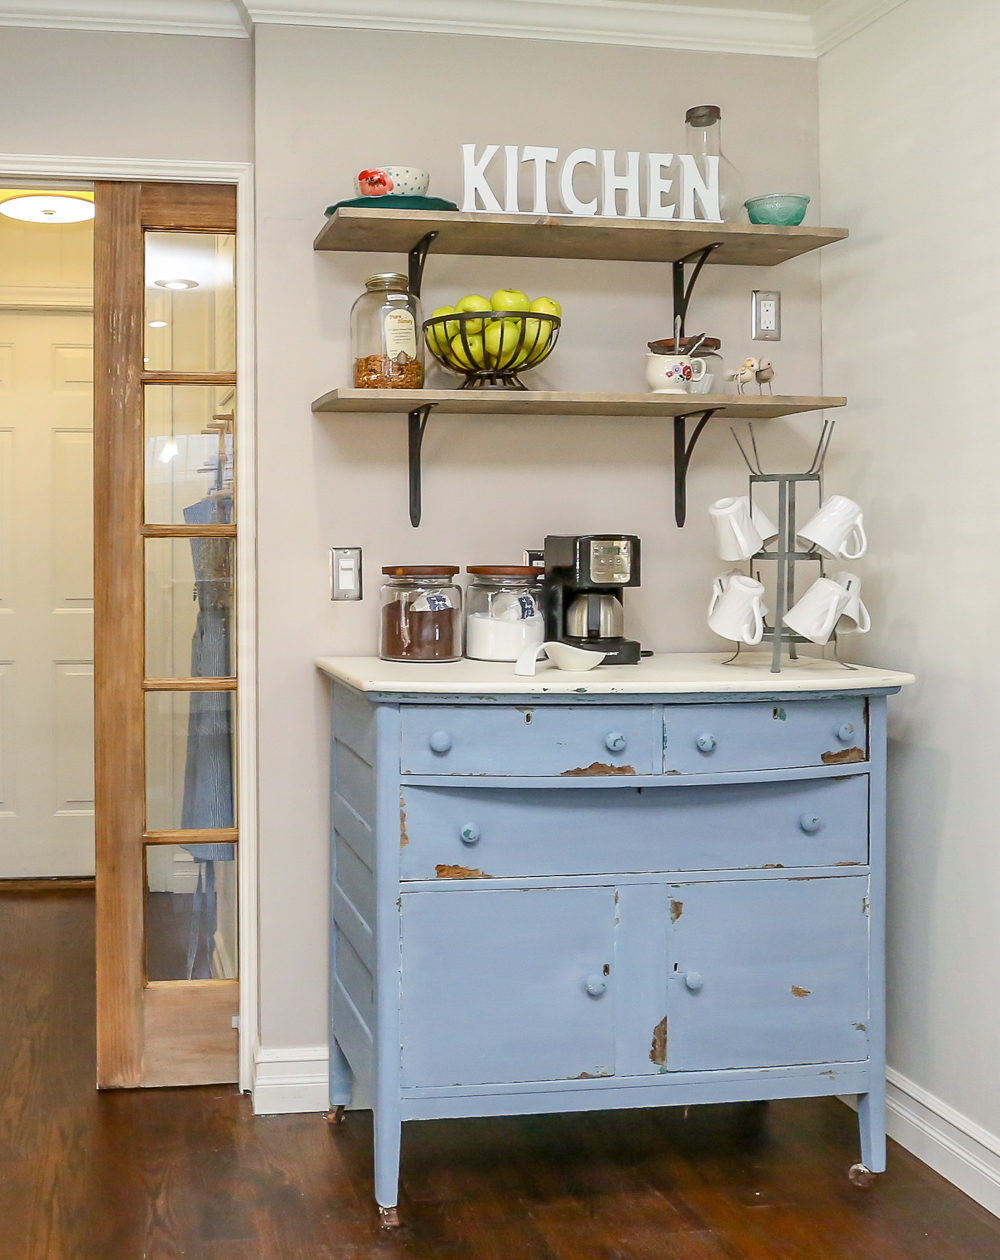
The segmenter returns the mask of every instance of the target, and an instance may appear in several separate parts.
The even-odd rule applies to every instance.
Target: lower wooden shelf
[[[846,397],[712,394],[597,393],[489,389],[471,390],[335,389],[313,402],[313,413],[369,413],[408,414],[409,511],[412,526],[421,524],[421,446],[430,413],[468,415],[605,417],[673,419],[674,430],[675,522],[682,528],[686,519],[686,478],[695,444],[709,419],[769,419],[845,406]],[[689,438],[686,427],[689,417],[694,424]]]

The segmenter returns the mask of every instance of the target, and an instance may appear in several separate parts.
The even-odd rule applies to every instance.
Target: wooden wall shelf
[[[847,237],[847,229],[808,227],[782,227],[724,223],[665,221],[566,216],[500,215],[481,213],[368,209],[364,207],[343,207],[331,216],[314,241],[315,250],[359,252],[409,252],[422,237],[434,232],[433,252],[445,254],[632,261],[671,263],[684,260],[712,246],[708,261],[713,264],[772,266]]]
[[[431,405],[439,414],[527,416],[673,417],[698,416],[709,410],[719,419],[764,419],[845,406],[846,397],[758,395],[715,395],[632,393],[582,393],[554,391],[470,390],[336,389],[316,400],[311,407],[315,413],[346,412],[404,413]]]
[[[674,430],[674,464],[675,522],[682,528],[686,518],[686,483],[688,467],[697,440],[710,419],[767,419],[844,406],[845,397],[748,395],[675,395],[498,390],[406,390],[336,389],[313,402],[313,413],[408,414],[409,510],[411,524],[418,527],[421,517],[421,449],[429,413],[469,415],[672,418]],[[695,422],[689,438],[687,430],[688,418]]]

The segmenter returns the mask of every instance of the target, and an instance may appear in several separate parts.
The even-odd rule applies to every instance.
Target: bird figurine
[[[737,382],[737,393],[744,394],[744,386],[754,380],[759,366],[758,361],[753,358],[747,358],[740,368],[726,372],[726,380]]]
[[[767,359],[761,359],[754,374],[757,382],[760,394],[763,394],[763,387],[766,383],[769,395],[774,393],[771,384],[775,374],[773,365],[771,361]]]

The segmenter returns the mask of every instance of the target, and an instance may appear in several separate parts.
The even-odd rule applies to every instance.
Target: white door
[[[0,312],[0,878],[93,874],[93,795],[92,315],[55,313]]]

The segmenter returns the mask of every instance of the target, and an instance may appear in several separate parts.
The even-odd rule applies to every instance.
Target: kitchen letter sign
[[[706,155],[701,161],[689,154],[647,153],[643,165],[639,151],[628,151],[621,171],[617,150],[574,149],[559,166],[559,149],[549,147],[504,145],[504,200],[502,205],[487,179],[487,170],[500,149],[499,144],[486,145],[478,158],[475,144],[463,144],[464,202],[461,210],[544,215],[561,212],[548,208],[548,166],[559,167],[557,184],[563,212],[570,215],[636,218],[722,221],[719,206],[719,157]],[[600,196],[582,201],[575,188],[575,177],[580,166],[593,167]],[[519,175],[522,164],[533,165],[533,208],[529,211],[519,206]],[[619,212],[618,192],[624,194],[624,213]],[[643,215],[641,193],[644,183],[645,211]],[[639,179],[644,166],[646,179]]]

